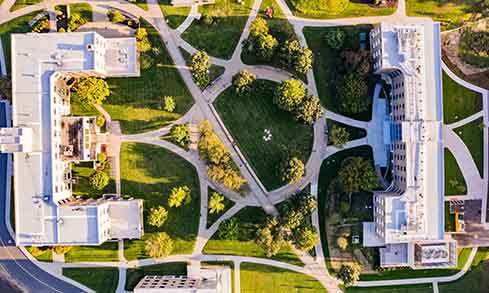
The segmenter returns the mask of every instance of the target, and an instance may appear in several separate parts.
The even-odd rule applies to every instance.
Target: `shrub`
[[[90,77],[80,80],[76,86],[76,96],[81,102],[85,102],[93,104],[102,104],[105,99],[110,95],[110,90],[108,85],[106,81],[102,79],[93,77]]]
[[[278,45],[278,41],[270,34],[264,34],[266,35],[261,35],[256,39],[256,43],[255,47],[257,51],[258,56],[263,60],[267,61],[271,60],[275,53],[275,49],[276,49]]]
[[[281,64],[283,67],[290,68],[294,70],[299,73],[304,74],[312,67],[313,54],[311,50],[307,48],[302,48],[298,40],[287,40],[280,49],[280,53],[279,55]]]
[[[210,25],[214,24],[214,17],[210,15],[206,14],[205,13],[202,17],[202,23],[208,26],[210,26]]]
[[[179,124],[181,125],[176,125],[171,128],[170,134],[171,140],[182,147],[187,148],[190,141],[190,132],[189,125],[187,124]]]
[[[135,36],[137,43],[137,47],[138,51],[142,53],[147,52],[151,50],[151,43],[148,37],[148,33],[146,29],[144,28],[138,28],[135,32]]]
[[[54,253],[59,254],[65,254],[71,250],[72,248],[72,246],[54,246],[53,249]]]
[[[126,19],[126,17],[119,11],[114,9],[110,9],[107,14],[108,17],[111,22],[117,23],[121,23],[125,21]]]
[[[321,106],[320,101],[317,97],[309,96],[304,99],[298,107],[295,112],[295,119],[309,125],[313,124],[320,119],[323,114],[323,110]]]
[[[251,91],[253,83],[254,83],[256,79],[256,75],[253,74],[245,70],[241,70],[237,75],[233,76],[233,85],[235,90],[238,95],[243,95],[247,94]]]
[[[331,30],[330,30],[324,34],[324,40],[326,41],[327,45],[334,49],[338,50],[342,48],[343,46],[345,35],[344,31],[340,29],[333,29]]]
[[[225,209],[224,198],[224,196],[218,193],[214,192],[211,195],[209,202],[209,211],[211,214],[218,213],[219,213]]]
[[[43,254],[47,252],[49,250],[45,247],[40,247],[32,246],[34,247],[30,247],[29,251],[33,257],[37,258],[38,257]]]
[[[97,161],[100,163],[102,163],[106,161],[107,160],[107,156],[105,152],[100,152],[102,153],[97,154]]]
[[[304,219],[304,214],[297,210],[291,210],[286,214],[283,225],[285,227],[284,228],[292,230],[295,229],[300,226],[302,222]]]
[[[458,50],[460,56],[463,61],[471,65],[481,68],[488,67],[489,65],[489,32],[485,31],[474,31],[470,28],[465,28],[461,34],[460,41]]]
[[[168,213],[166,209],[162,206],[158,206],[158,207],[151,208],[150,211],[148,219],[148,224],[152,226],[159,227],[161,227],[166,221],[168,217]]]
[[[339,270],[337,275],[340,280],[347,286],[354,284],[357,280],[358,282],[359,278],[361,270],[361,266],[357,264],[342,264]]]
[[[96,125],[101,128],[102,127],[104,126],[106,121],[105,120],[104,116],[102,115],[98,115],[96,118]]]
[[[142,70],[145,70],[151,68],[153,64],[153,58],[150,56],[146,54],[141,54],[140,57],[140,66]]]
[[[269,33],[269,29],[267,21],[263,18],[261,17],[257,17],[250,25],[250,35],[252,38],[256,38]]]
[[[82,17],[79,13],[72,13],[69,18],[68,22],[67,27],[70,32],[74,31],[87,22],[87,20]]]
[[[173,250],[173,241],[166,232],[161,232],[151,236],[145,243],[145,248],[146,252],[150,257],[154,258],[158,258],[165,257],[171,254]]]
[[[191,191],[189,187],[187,186],[179,186],[181,187],[176,187],[172,188],[168,201],[168,205],[171,207],[179,207],[183,205],[184,203],[188,205],[191,201]]]
[[[226,240],[237,240],[239,237],[240,232],[240,228],[238,220],[236,218],[232,218],[227,220],[226,220],[222,223],[221,223],[217,232],[219,239]]]
[[[336,243],[339,249],[340,248],[342,250],[346,250],[348,246],[348,240],[344,237],[338,237]]]
[[[198,86],[202,88],[206,87],[210,81],[209,70],[211,66],[210,59],[206,52],[202,51],[199,51],[193,55],[191,59],[190,66],[193,78],[193,79]]]
[[[171,96],[165,96],[163,99],[164,109],[165,111],[170,112],[170,113],[174,111],[176,107],[175,99]]]
[[[331,142],[332,144],[338,148],[342,148],[349,140],[350,136],[346,128],[335,125],[333,125],[331,130],[329,133],[328,138]]]
[[[95,189],[97,190],[101,190],[105,188],[109,183],[110,179],[109,175],[102,171],[97,171],[93,173],[89,178],[90,185]]]
[[[298,183],[302,178],[304,174],[305,170],[305,168],[304,164],[300,159],[296,157],[291,157],[293,158],[288,159],[285,164],[282,168],[282,180],[284,183],[293,184]]]

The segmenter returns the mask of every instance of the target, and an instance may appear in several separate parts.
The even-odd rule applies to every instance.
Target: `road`
[[[55,277],[41,269],[33,263],[23,254],[21,250],[14,245],[14,241],[9,232],[5,221],[5,217],[0,218],[0,267],[18,284],[22,284],[23,291],[28,292],[44,293],[61,292],[85,292],[78,288],[67,283]],[[0,154],[0,211],[6,211],[7,176],[8,158],[8,154]],[[0,102],[0,127],[6,127],[5,104]],[[3,215],[6,213],[0,213]]]

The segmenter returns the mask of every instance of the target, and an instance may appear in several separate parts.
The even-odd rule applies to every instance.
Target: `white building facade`
[[[131,238],[139,238],[143,235],[142,200],[120,200],[114,197],[96,200],[83,200],[72,197],[72,185],[71,166],[73,162],[95,161],[103,146],[107,143],[106,134],[101,133],[95,121],[95,117],[72,117],[70,111],[70,99],[69,80],[77,76],[139,76],[138,56],[135,38],[121,38],[107,39],[93,32],[82,33],[12,34],[12,127],[0,129],[0,151],[13,154],[13,163],[15,198],[15,221],[16,242],[18,246],[30,245],[34,246],[57,245],[98,245],[110,239]]]
[[[364,223],[364,246],[380,247],[380,265],[385,267],[408,266],[415,269],[426,268],[452,267],[457,265],[457,255],[456,242],[446,235],[444,229],[444,149],[442,132],[443,120],[443,101],[441,63],[440,28],[439,23],[415,19],[411,23],[404,21],[400,23],[383,22],[371,31],[370,40],[374,69],[391,88],[383,135],[388,144],[390,163],[388,170],[392,176],[391,184],[386,190],[374,193],[373,206],[374,222]]]

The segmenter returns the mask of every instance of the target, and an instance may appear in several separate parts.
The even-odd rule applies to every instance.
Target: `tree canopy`
[[[329,132],[328,138],[335,147],[341,148],[349,141],[350,137],[350,136],[346,128],[335,125],[333,125],[331,130]]]
[[[225,208],[224,200],[224,196],[216,192],[213,192],[209,200],[209,211],[211,214],[218,213],[224,210]]]
[[[264,250],[267,257],[271,257],[277,254],[280,250],[286,243],[281,228],[277,219],[273,218],[268,220],[264,226],[258,230],[257,235],[256,241],[257,245],[261,247]]]
[[[161,258],[170,255],[173,250],[174,245],[172,240],[167,233],[161,232],[151,236],[145,243],[145,248],[146,252],[150,257],[155,258]]]
[[[95,189],[97,190],[101,190],[105,188],[109,183],[110,179],[109,175],[102,171],[97,171],[93,173],[89,178],[90,185]]]
[[[148,219],[148,223],[149,225],[157,227],[161,227],[166,221],[168,217],[168,213],[166,209],[162,206],[157,206],[159,207],[154,207],[150,209],[150,211]]]
[[[202,88],[208,85],[210,81],[209,72],[211,65],[210,59],[207,53],[203,51],[198,51],[193,55],[191,59],[190,66],[193,78],[195,82],[198,86]]]
[[[180,187],[176,187],[172,188],[170,195],[168,199],[168,205],[171,207],[179,207],[183,205],[184,203],[187,204],[191,202],[191,191],[189,187],[187,186],[178,186]]]
[[[359,278],[362,269],[360,265],[355,263],[351,263],[353,264],[342,264],[339,270],[337,275],[339,279],[343,281],[343,283],[347,286],[349,286],[353,284],[360,279]]]
[[[282,168],[282,181],[286,183],[291,184],[298,183],[301,179],[303,176],[305,172],[305,168],[304,164],[300,159],[296,157],[291,157],[293,158],[288,159],[285,164]]]
[[[288,111],[293,111],[301,104],[304,99],[306,95],[306,89],[302,82],[298,80],[294,79],[289,79],[291,80],[286,80],[282,81],[280,85],[276,89],[274,95],[274,102],[282,109]]]
[[[256,79],[256,75],[253,74],[248,71],[245,70],[241,70],[237,75],[233,76],[233,85],[237,94],[242,95],[246,94],[250,92],[252,88],[252,86]]]
[[[366,111],[369,109],[371,102],[370,98],[368,96],[368,84],[362,77],[355,73],[349,73],[344,76],[337,81],[336,89],[337,93],[336,94],[339,104],[341,110],[346,113],[354,114]]]
[[[89,78],[84,78],[80,80],[76,86],[76,97],[82,102],[86,102],[94,104],[102,104],[105,99],[110,95],[109,87],[106,81],[100,78],[88,77]]]
[[[339,181],[341,188],[345,193],[350,194],[359,192],[363,190],[370,190],[378,186],[378,179],[374,169],[372,165],[372,162],[361,157],[347,157],[342,163],[338,175]]]

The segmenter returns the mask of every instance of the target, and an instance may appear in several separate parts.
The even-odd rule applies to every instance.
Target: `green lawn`
[[[110,167],[107,167],[103,170],[111,177],[109,183],[104,189],[99,191],[95,189],[90,185],[89,178],[95,171],[93,168],[93,162],[82,162],[77,164],[72,164],[72,175],[77,181],[77,183],[73,185],[73,195],[94,198],[100,198],[103,194],[112,193],[116,193],[115,180],[111,175]]]
[[[126,281],[125,288],[126,291],[132,291],[139,281],[147,275],[187,275],[187,263],[183,262],[174,262],[172,263],[166,263],[155,265],[139,267],[140,268],[131,268],[127,269]]]
[[[201,265],[204,266],[226,266],[230,267],[231,271],[232,293],[238,293],[240,292],[236,292],[235,286],[234,269],[234,262],[230,261],[207,261],[205,262],[201,262]]]
[[[437,21],[441,22],[443,29],[451,29],[459,26],[470,17],[470,6],[474,3],[481,2],[478,0],[406,0],[406,11],[409,16],[425,16],[430,17]]]
[[[350,140],[354,140],[359,139],[364,137],[368,134],[365,130],[365,129],[353,127],[330,119],[327,119],[327,128],[329,132],[332,130],[333,126],[344,128],[346,129],[349,134],[349,138]],[[329,140],[327,145],[331,145],[332,144]]]
[[[218,233],[214,234],[203,249],[203,254],[234,255],[258,257],[266,258],[265,251],[254,242],[257,228],[266,221],[267,216],[261,208],[255,207],[245,207],[234,216],[240,224],[240,235],[238,240],[223,240],[218,238]],[[291,263],[296,265],[303,266],[303,264],[291,249],[290,247],[284,247],[279,253],[271,258],[276,260]]]
[[[445,147],[444,157],[445,167],[445,195],[466,195],[467,187],[465,179],[453,154]],[[464,188],[465,192],[462,192]]]
[[[23,33],[30,32],[31,28],[29,27],[28,22],[39,13],[42,11],[36,11],[14,19],[6,23],[0,25],[0,37],[2,41],[3,48],[5,55],[5,60],[8,74],[10,73],[11,51],[11,33]]]
[[[395,8],[381,7],[377,8],[361,3],[363,1],[350,1],[348,5],[342,10],[332,14],[324,5],[324,0],[286,0],[289,7],[295,16],[305,18],[328,19],[342,18],[353,17],[376,16],[389,15],[395,12]]]
[[[200,6],[198,11],[203,15],[208,15],[214,17],[214,23],[210,25],[205,24],[200,21],[194,21],[190,27],[182,34],[183,39],[195,47],[201,50],[205,50],[209,55],[221,58],[230,59],[238,43],[248,17],[250,13],[253,1],[249,0],[245,0],[243,6],[234,0],[216,0],[216,4]]]
[[[330,209],[328,205],[330,202],[330,195],[328,192],[328,188],[332,181],[336,178],[342,162],[345,159],[352,156],[359,156],[373,161],[372,149],[368,146],[359,147],[343,150],[324,160],[321,166],[319,177],[318,196],[318,211],[320,228],[319,232],[325,258],[326,265],[330,271],[332,270],[326,232],[326,225],[328,221]],[[354,208],[353,201],[352,202],[352,213],[357,217],[364,218],[371,216],[371,211],[365,209],[361,210],[362,206],[360,203],[357,208]],[[369,196],[368,194],[362,193],[360,198]]]
[[[397,286],[371,287],[363,287],[365,288],[357,287],[347,287],[344,292],[347,293],[433,293],[432,284],[422,284],[424,285],[419,285]]]
[[[455,218],[455,214],[450,214],[449,203],[450,202],[445,202],[444,205],[444,216],[445,228],[445,232],[455,232],[456,229],[455,224],[456,219]]]
[[[163,13],[168,24],[172,29],[175,29],[182,24],[188,15],[190,11],[190,7],[173,7],[171,4],[171,0],[158,0],[159,5],[162,12]]]
[[[311,27],[305,27],[303,31],[309,48],[313,51],[314,55],[313,66],[316,84],[318,91],[319,97],[324,107],[334,112],[357,119],[370,122],[372,113],[371,108],[364,112],[353,115],[345,113],[339,110],[339,100],[336,96],[336,81],[341,75],[337,70],[337,61],[340,55],[341,50],[335,50],[328,46],[324,40],[324,36],[328,31],[338,29],[338,27],[325,27],[321,28]],[[359,34],[363,32],[368,34],[373,27],[370,25],[357,25],[355,26],[347,26],[341,27],[345,34],[343,49],[349,49],[355,51],[359,50]],[[369,82],[369,97],[372,98],[376,79],[375,75],[371,75]]]
[[[10,11],[14,11],[28,6],[37,4],[43,1],[44,0],[16,0],[15,2],[10,9]]]
[[[148,5],[146,0],[129,0],[127,1],[133,3],[139,7],[144,10],[149,10]]]
[[[70,104],[71,109],[70,110],[72,115],[77,116],[97,116],[101,114],[99,112],[92,104],[88,103],[82,103],[77,99],[71,99]]]
[[[48,248],[42,253],[42,254],[38,256],[33,256],[39,261],[48,262],[52,262],[52,249]],[[27,251],[32,254],[31,251],[32,251],[32,247],[26,247]]]
[[[121,150],[121,175],[122,193],[137,198],[144,198],[145,219],[150,208],[161,205],[168,210],[168,219],[162,227],[158,228],[147,225],[145,220],[144,226],[145,234],[142,239],[126,241],[125,248],[125,255],[128,260],[147,258],[144,247],[144,241],[155,232],[167,232],[174,241],[174,254],[191,253],[194,246],[199,224],[200,195],[198,178],[195,168],[185,160],[177,155],[165,149],[151,145],[132,143],[123,143]],[[173,187],[187,185],[191,190],[192,202],[179,208],[169,208],[167,202],[170,191]]]
[[[460,85],[453,80],[443,71],[443,98],[444,110],[444,123],[450,124],[470,116],[482,110],[482,95]]]
[[[295,121],[290,113],[279,109],[273,102],[273,92],[277,84],[271,81],[257,80],[255,90],[247,96],[241,97],[236,96],[233,88],[229,88],[220,95],[215,103],[216,109],[230,132],[236,140],[240,149],[248,160],[263,184],[270,191],[283,185],[277,168],[288,152],[298,156],[305,164],[308,160],[313,141],[313,130],[311,126],[307,126]],[[271,142],[264,142],[263,137],[265,129],[270,129],[272,136]]]
[[[87,3],[77,3],[73,4],[69,4],[70,12],[72,14],[76,13],[80,14],[83,18],[89,22],[93,21],[93,14],[91,5]]]
[[[145,70],[141,70],[141,76],[132,78],[111,78],[107,79],[111,92],[111,94],[105,102],[103,106],[109,113],[113,120],[120,120],[123,133],[134,133],[147,131],[163,127],[181,117],[193,105],[193,100],[186,86],[173,63],[173,62],[159,36],[157,32],[150,24],[141,19],[141,26],[147,28],[150,40],[154,48],[158,48],[159,52],[158,56],[153,56],[153,53],[145,53],[153,59],[153,65],[149,68]],[[170,113],[161,109],[161,101],[164,96],[173,96],[176,102],[176,108],[174,112]]]
[[[119,274],[117,268],[63,268],[62,271],[63,275],[76,281],[99,293],[112,293],[116,291],[117,287]]]
[[[463,292],[486,293],[489,286],[489,247],[483,247],[479,248],[473,262],[469,272],[465,274],[462,278],[454,282],[448,283],[439,284],[439,291],[442,293],[454,293]],[[459,254],[459,260],[461,256],[465,252],[466,256],[470,253],[470,249],[463,249],[461,254]],[[460,268],[460,261],[459,266]]]
[[[243,293],[267,293],[272,292],[276,293],[301,292],[326,292],[323,286],[315,279],[307,275],[275,267],[265,265],[250,263],[242,263],[240,267],[241,291]]]
[[[207,221],[207,228],[209,227],[217,220],[228,210],[232,207],[235,203],[224,196],[224,202],[225,208],[220,212],[214,213],[210,213],[210,210],[208,210]],[[209,187],[208,190],[208,201],[210,201],[212,193],[217,191],[215,191]]]
[[[65,262],[93,262],[104,261],[109,262],[114,261],[119,261],[118,252],[118,242],[106,242],[99,246],[73,246],[71,250],[65,254]]]
[[[481,176],[483,176],[483,159],[484,161],[483,152],[483,130],[481,126],[483,126],[483,122],[482,118],[473,121],[453,130],[459,135],[469,149]]]

